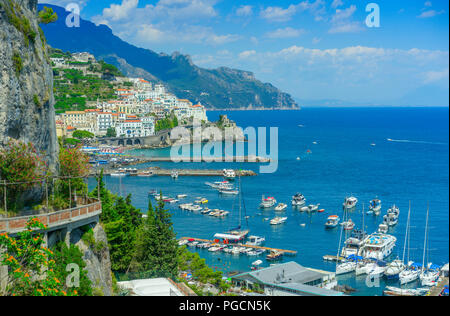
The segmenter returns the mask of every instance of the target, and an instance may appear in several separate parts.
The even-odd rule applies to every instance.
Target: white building
[[[151,136],[155,135],[155,117],[151,116],[146,116],[141,119],[142,123],[142,127],[143,131],[142,132],[143,136]]]
[[[97,122],[98,134],[102,134],[105,135],[108,129],[114,126],[112,113],[105,112],[101,112],[97,114]]]

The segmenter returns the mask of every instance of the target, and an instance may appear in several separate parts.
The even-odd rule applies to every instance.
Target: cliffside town
[[[116,68],[101,61],[97,61],[93,55],[88,53],[67,53],[55,52],[50,56],[55,76],[55,91],[57,102],[56,128],[58,137],[71,137],[75,130],[86,131],[98,136],[115,136],[129,138],[151,136],[160,129],[170,127],[189,124],[194,119],[204,122],[208,121],[205,108],[202,104],[194,104],[186,99],[179,99],[173,94],[168,92],[162,84],[153,84],[141,78],[131,78],[123,76]],[[88,91],[72,91],[79,85],[84,88],[90,84]],[[101,82],[104,90],[96,89],[96,82]],[[62,111],[67,108],[71,110]]]

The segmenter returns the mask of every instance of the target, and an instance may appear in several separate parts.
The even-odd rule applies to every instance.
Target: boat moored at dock
[[[359,255],[365,258],[370,258],[382,261],[383,260],[390,255],[391,255],[396,244],[397,238],[391,235],[377,233],[373,233],[365,238],[361,247],[359,251]]]

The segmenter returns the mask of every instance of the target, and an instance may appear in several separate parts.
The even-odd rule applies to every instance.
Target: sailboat
[[[250,231],[248,229],[243,231],[242,226],[242,205],[243,203],[241,185],[241,179],[240,174],[239,172],[238,179],[238,189],[239,195],[238,193],[239,213],[239,226],[236,228],[231,230],[224,234],[219,233],[214,235],[215,238],[219,238],[227,240],[231,242],[239,242],[245,240]],[[244,205],[244,211],[245,209],[245,203]]]
[[[425,233],[424,250],[423,255],[422,270],[419,277],[421,282],[422,286],[431,286],[429,287],[436,285],[436,281],[439,277],[439,271],[435,269],[430,269],[432,263],[428,263],[429,256],[428,255],[429,246],[428,243],[428,225],[429,211],[429,207],[427,207],[427,215]],[[427,264],[425,267],[425,254],[427,258]]]
[[[402,264],[404,264],[404,268],[399,274],[399,278],[401,286],[402,285],[413,282],[419,278],[419,271],[413,263],[413,262],[408,261],[410,260],[410,210],[409,208],[407,224],[407,228],[405,236],[405,243],[404,247]],[[407,255],[407,262],[405,265],[406,244],[407,243],[408,250]]]
[[[336,275],[340,275],[350,273],[355,271],[357,267],[357,262],[355,262],[351,260],[347,260],[342,263],[336,265]],[[350,255],[354,256],[356,255],[353,251],[352,243],[350,243],[348,248],[347,249],[346,239],[345,245],[342,250],[342,255],[348,259],[350,258]],[[341,245],[343,232],[346,231],[344,225],[341,224],[341,230],[339,243],[338,248],[337,258],[339,258],[340,254],[340,247]],[[346,208],[343,209],[344,213],[343,217],[345,221],[348,217]],[[356,252],[357,254],[357,249]]]
[[[405,234],[405,239],[404,244],[403,255],[402,260],[399,260],[398,258],[389,264],[385,272],[385,275],[388,280],[396,279],[399,278],[399,275],[406,267],[405,263],[404,265],[406,252],[407,240],[408,242],[408,254],[409,252],[409,240],[410,220],[411,208],[411,204],[410,202],[408,213],[406,229]]]

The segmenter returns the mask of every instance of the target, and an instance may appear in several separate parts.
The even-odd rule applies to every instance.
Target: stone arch
[[[118,146],[124,146],[125,144],[123,139],[119,139],[121,140],[118,140]]]
[[[135,139],[134,144],[137,145],[141,145],[141,140],[139,139]]]
[[[133,140],[129,139],[126,140],[126,145],[133,145]]]

